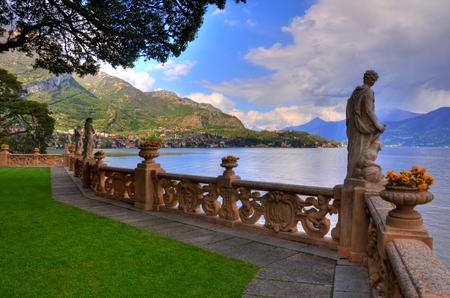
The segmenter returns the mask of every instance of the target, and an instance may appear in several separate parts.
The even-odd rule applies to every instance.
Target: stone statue
[[[75,155],[82,155],[83,141],[83,137],[82,130],[80,125],[79,125],[75,128],[75,132],[76,144],[75,142],[76,150]]]
[[[71,138],[70,134],[67,134],[66,136],[65,149],[65,153],[68,154],[69,154],[69,148],[71,144]]]
[[[378,137],[384,132],[386,125],[379,123],[378,118],[375,113],[375,95],[371,88],[378,78],[378,74],[372,70],[367,70],[364,75],[363,79],[364,85],[356,87],[347,102],[346,113],[346,120],[348,143],[348,154],[347,179],[353,178],[368,181],[374,183],[380,182],[384,176],[381,174],[381,167],[374,162],[381,147],[381,142]]]
[[[95,131],[92,125],[93,119],[91,118],[87,118],[85,122],[84,129],[85,142],[84,146],[84,150],[83,154],[84,158],[93,158],[94,142],[94,137]]]

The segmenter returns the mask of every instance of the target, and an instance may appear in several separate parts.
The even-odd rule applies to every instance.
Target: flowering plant
[[[239,157],[236,157],[232,155],[230,155],[222,157],[222,161],[225,162],[235,162],[239,160]]]
[[[145,141],[144,141],[140,143],[140,147],[155,147],[160,148],[162,146],[161,142],[152,140],[147,140]]]
[[[413,188],[424,189],[429,189],[430,185],[434,183],[434,177],[429,175],[426,171],[426,168],[419,168],[417,165],[412,167],[411,171],[404,170],[397,174],[393,170],[389,170],[386,174],[386,178],[389,186],[401,186]]]
[[[106,153],[102,150],[98,150],[98,151],[94,153],[94,156],[104,155]]]

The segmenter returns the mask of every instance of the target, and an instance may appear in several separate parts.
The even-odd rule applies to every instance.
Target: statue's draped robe
[[[373,142],[378,139],[381,133],[376,125],[380,125],[374,111],[374,104],[375,98],[373,90],[369,87],[364,85],[356,88],[348,100],[346,110],[346,119],[348,143],[348,155],[347,178],[355,178],[355,170],[356,164],[361,157],[363,157]]]
[[[94,137],[95,131],[91,123],[87,122],[85,124],[85,148],[84,157],[87,158],[93,158],[94,142]]]

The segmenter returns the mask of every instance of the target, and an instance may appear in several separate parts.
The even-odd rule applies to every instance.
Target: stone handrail
[[[403,229],[391,227],[386,223],[386,217],[393,207],[390,203],[383,200],[378,195],[367,199],[368,214],[370,222],[368,231],[369,237],[368,249],[365,264],[369,268],[370,284],[380,297],[450,297],[450,272],[440,261],[432,250],[433,240],[425,228]]]
[[[161,201],[155,202],[159,209],[164,211],[181,213],[185,216],[195,217],[231,227],[255,231],[261,233],[330,248],[336,250],[337,242],[326,236],[330,229],[330,220],[325,216],[329,214],[338,213],[338,207],[329,202],[333,199],[333,188],[327,188],[275,183],[269,183],[236,179],[228,179],[224,176],[210,177],[161,172],[155,176],[155,181],[162,189]],[[299,221],[305,233],[297,231]],[[264,225],[257,224],[262,215],[264,218]],[[306,194],[307,198],[303,199],[299,196]],[[264,195],[254,190],[265,191]]]

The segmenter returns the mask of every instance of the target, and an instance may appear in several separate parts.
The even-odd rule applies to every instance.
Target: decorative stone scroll
[[[105,184],[105,192],[109,195],[120,200],[129,201],[133,201],[135,196],[135,189],[134,174],[129,174],[117,172],[105,171],[105,175],[106,179]]]
[[[279,191],[270,191],[261,197],[259,192],[252,192],[247,188],[240,188],[239,198],[243,205],[239,210],[241,221],[250,224],[255,224],[263,214],[265,218],[265,227],[272,229],[276,232],[298,232],[298,222],[302,223],[303,228],[308,235],[320,238],[325,236],[328,232],[330,228],[330,220],[325,216],[328,214],[337,214],[337,209],[333,204],[329,204],[331,198],[323,195],[319,195],[317,200],[315,197],[309,197],[304,200],[295,194]]]
[[[219,213],[220,204],[217,200],[219,196],[219,190],[216,184],[212,183],[203,186],[196,182],[194,182],[184,179],[179,182],[168,179],[162,179],[161,184],[164,190],[163,199],[164,205],[168,207],[175,207],[178,203],[178,209],[188,212],[196,213],[200,212],[200,205],[207,216],[215,216]]]

